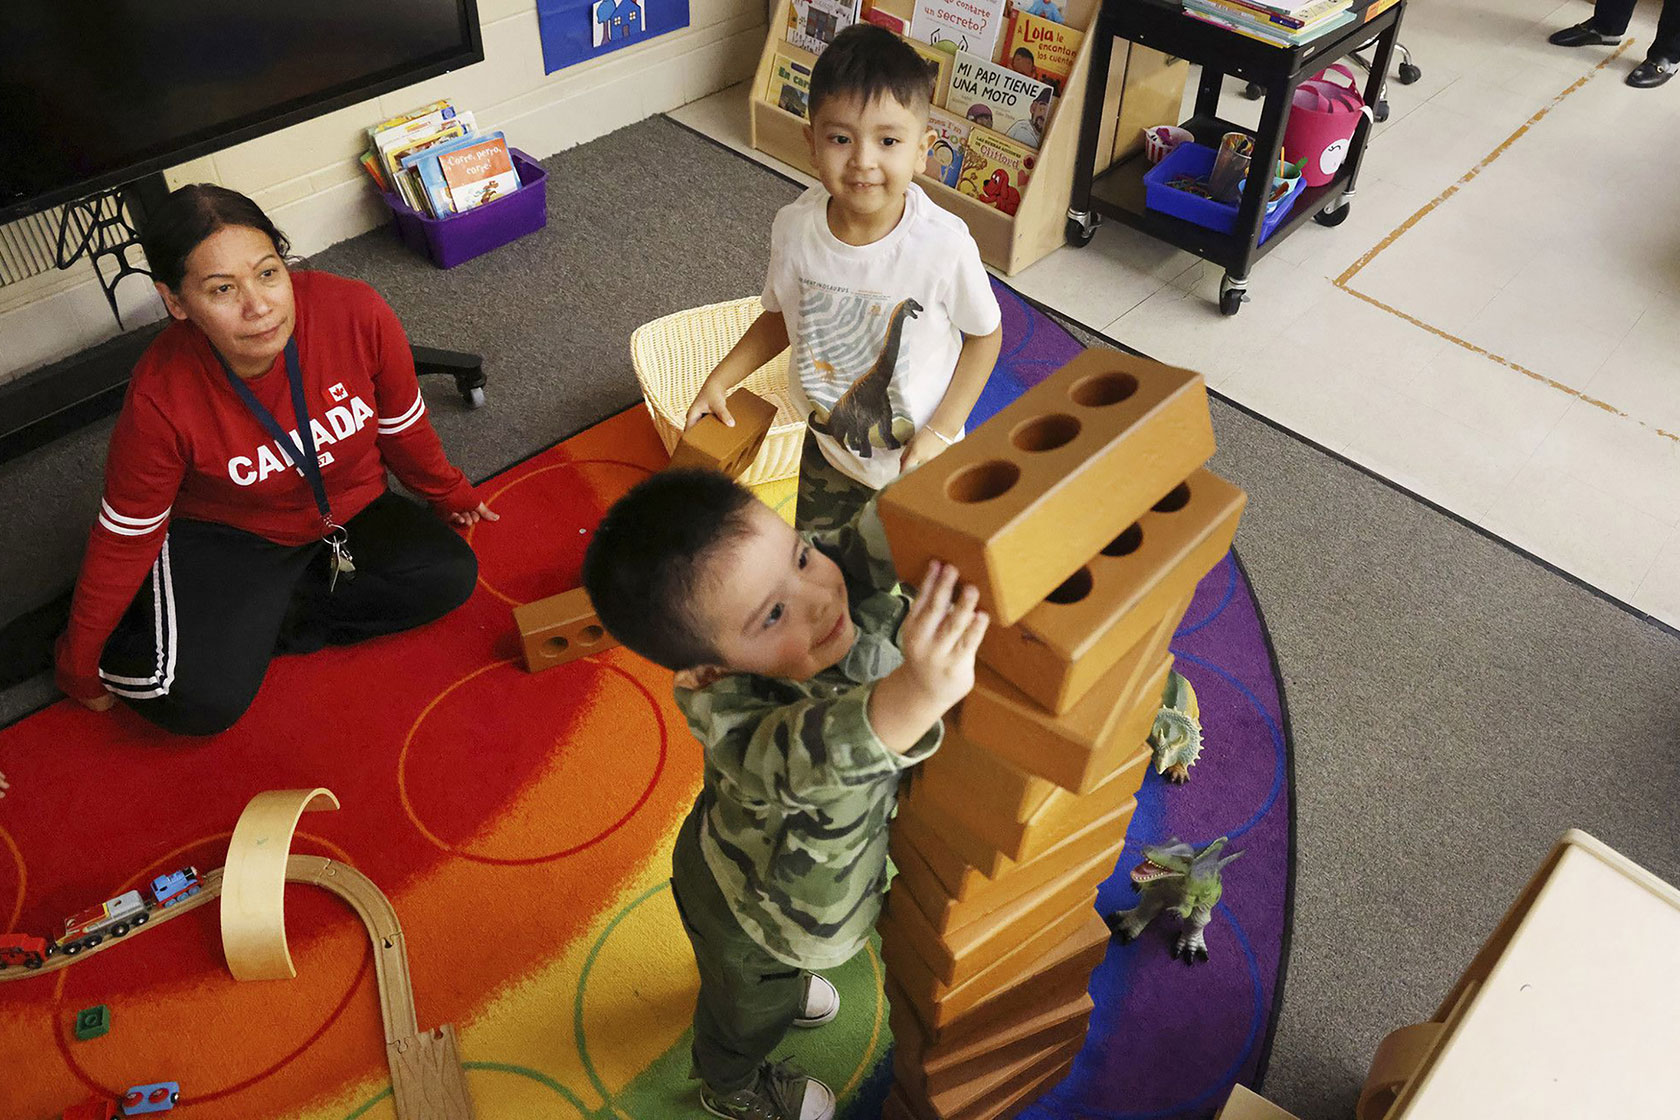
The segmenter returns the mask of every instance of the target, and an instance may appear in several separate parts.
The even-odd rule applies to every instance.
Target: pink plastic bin
[[[511,159],[520,179],[520,187],[512,193],[468,211],[443,219],[434,219],[413,210],[396,195],[384,191],[385,200],[392,211],[399,236],[406,245],[429,258],[439,268],[449,269],[546,226],[546,173],[539,163],[516,148],[510,148]]]

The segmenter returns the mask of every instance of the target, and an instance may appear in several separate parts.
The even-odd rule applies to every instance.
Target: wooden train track
[[[448,1024],[423,1033],[419,1029],[403,932],[394,906],[374,882],[351,865],[321,856],[287,853],[283,865],[283,882],[310,884],[328,891],[348,902],[362,920],[371,940],[396,1111],[401,1120],[473,1120],[474,1113],[460,1060],[454,1027]],[[147,921],[121,937],[110,937],[74,955],[54,954],[38,970],[8,969],[0,972],[0,982],[31,979],[64,969],[228,895],[245,897],[270,895],[263,877],[279,867],[272,853],[287,851],[298,814],[322,791],[271,791],[250,802],[230,844],[228,866],[238,868],[231,891],[227,866],[202,875],[199,893],[166,908],[150,911]],[[258,919],[248,913],[235,925],[247,932],[264,927],[269,954],[277,942],[286,970],[278,978],[290,975],[290,959],[286,953],[283,910],[277,907],[257,907]],[[223,914],[224,946],[236,976],[250,970],[236,967],[234,958],[251,947],[234,945],[228,916]],[[265,811],[276,809],[275,794],[293,795],[279,798],[281,813],[265,822],[278,828],[252,828]],[[241,842],[254,831],[260,833],[249,846]],[[250,859],[253,846],[262,854]],[[278,838],[284,844],[269,847]]]

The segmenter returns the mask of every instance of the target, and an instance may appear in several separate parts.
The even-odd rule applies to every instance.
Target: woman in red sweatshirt
[[[445,454],[425,412],[408,342],[392,309],[364,283],[317,272],[290,272],[284,259],[289,244],[259,207],[240,194],[207,184],[174,191],[146,224],[141,241],[171,322],[136,366],[110,445],[101,505],[75,590],[68,629],[57,645],[57,682],[68,695],[99,711],[121,698],[148,720],[180,734],[214,734],[232,725],[253,701],[272,657],[404,630],[436,619],[466,601],[476,583],[476,558],[450,526],[497,519]],[[386,489],[387,469],[433,511]]]

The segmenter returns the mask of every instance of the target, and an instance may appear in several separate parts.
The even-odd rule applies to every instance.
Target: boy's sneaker
[[[832,1120],[835,1115],[835,1095],[825,1083],[802,1074],[785,1062],[767,1062],[761,1067],[756,1085],[728,1094],[717,1094],[702,1084],[700,1096],[702,1105],[710,1114],[730,1120]]]
[[[1658,57],[1645,59],[1627,76],[1626,83],[1636,88],[1651,88],[1663,84],[1680,71],[1680,61]]]
[[[1608,35],[1595,28],[1590,19],[1576,25],[1555,32],[1547,39],[1550,44],[1566,47],[1579,47],[1593,45],[1617,46],[1622,42],[1624,35]]]
[[[805,994],[801,1012],[794,1020],[792,1025],[801,1028],[816,1027],[831,1021],[837,1016],[840,1004],[840,996],[834,985],[825,978],[815,973],[807,973]]]

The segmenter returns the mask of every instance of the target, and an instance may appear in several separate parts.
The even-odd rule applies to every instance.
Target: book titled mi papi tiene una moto
[[[952,70],[946,104],[948,111],[981,126],[992,129],[1032,149],[1039,148],[1048,121],[1054,94],[1051,86],[965,52],[959,52]]]

